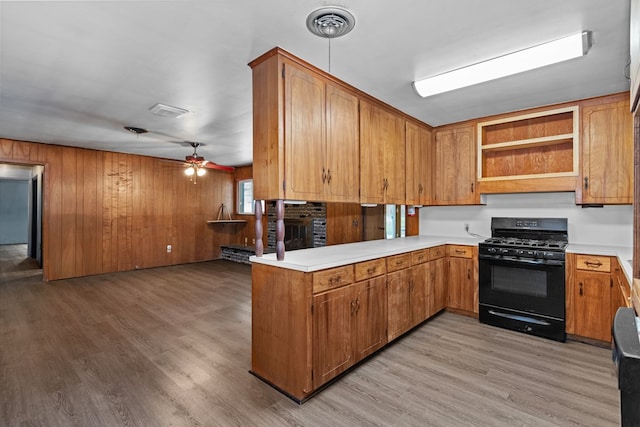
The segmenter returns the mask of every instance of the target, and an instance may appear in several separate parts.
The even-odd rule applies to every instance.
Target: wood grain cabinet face
[[[352,343],[355,334],[353,330],[354,326],[352,315],[354,311],[354,295],[352,286],[348,286],[313,296],[313,318],[313,383],[315,389],[344,371],[355,363],[354,359]]]
[[[578,270],[575,276],[574,301],[574,325],[575,334],[584,337],[605,341],[611,341],[611,294],[612,282],[610,274]]]
[[[359,151],[358,100],[356,96],[293,64],[285,63],[285,143],[286,163],[285,174],[285,195],[291,199],[322,201],[356,201],[358,196],[359,180],[357,164]]]
[[[432,154],[432,134],[430,128],[407,121],[406,124],[406,204],[411,205],[428,205],[432,203],[432,180],[431,176]]]
[[[371,103],[361,100],[360,105],[360,143],[363,148],[360,152],[360,199],[361,203],[405,204],[405,119]]]
[[[313,316],[313,383],[316,388],[343,372],[355,363],[387,344],[386,328],[387,324],[387,290],[385,277],[382,276],[313,296],[314,311]]]
[[[567,332],[578,336],[607,342],[611,341],[611,330],[614,314],[618,307],[627,305],[627,298],[623,292],[629,289],[629,285],[616,258],[607,256],[579,254],[567,254]]]
[[[447,289],[448,297],[448,307],[476,314],[479,312],[478,299],[478,282],[477,249],[469,246],[448,245],[448,257],[447,265],[448,285]]]
[[[628,100],[583,107],[582,112],[582,172],[578,190],[576,195],[578,203],[589,204],[631,204],[633,200],[633,117],[629,110],[629,104]]]
[[[465,125],[458,127],[446,127],[435,130],[434,135],[433,196],[434,205],[458,205],[478,204],[480,199],[476,189],[476,158],[475,129],[473,125]]]
[[[387,277],[388,295],[388,340],[393,340],[424,320],[428,317],[429,313],[429,268],[427,263],[420,263],[401,270],[388,273]]]
[[[296,200],[350,202],[359,202],[359,125],[358,98],[355,92],[308,64],[279,49],[275,49],[250,63],[253,70],[253,173],[255,198],[261,200],[289,199]]]
[[[445,258],[438,258],[433,260],[429,264],[429,283],[427,286],[429,290],[428,297],[429,309],[428,311],[429,315],[433,315],[444,309],[447,305],[447,301],[448,295],[447,290],[445,262]]]

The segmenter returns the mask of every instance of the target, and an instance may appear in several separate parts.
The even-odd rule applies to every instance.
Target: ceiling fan
[[[186,165],[185,173],[187,176],[194,177],[191,179],[195,182],[195,177],[206,175],[206,169],[214,169],[232,172],[236,169],[234,167],[219,165],[213,162],[207,160],[203,157],[197,154],[197,148],[202,144],[195,142],[188,142],[194,149],[193,154],[185,156],[185,167]]]

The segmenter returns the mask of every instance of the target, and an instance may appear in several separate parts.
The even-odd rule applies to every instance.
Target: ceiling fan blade
[[[213,162],[209,161],[205,161],[202,166],[209,169],[215,169],[224,171],[229,172],[233,172],[235,169],[235,167],[219,165]]]

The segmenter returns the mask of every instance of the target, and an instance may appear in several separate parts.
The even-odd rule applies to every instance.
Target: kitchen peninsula
[[[334,378],[425,320],[449,306],[469,315],[477,315],[477,243],[482,239],[461,237],[413,236],[399,239],[370,241],[287,252],[285,260],[277,261],[275,254],[252,258],[252,373],[269,383],[300,403]],[[456,275],[455,283],[468,289],[446,292],[446,273]],[[456,258],[456,268],[445,269],[445,259]]]

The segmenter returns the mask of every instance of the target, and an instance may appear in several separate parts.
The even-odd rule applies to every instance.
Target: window
[[[252,179],[238,181],[237,192],[237,210],[238,214],[254,214],[253,186]]]

